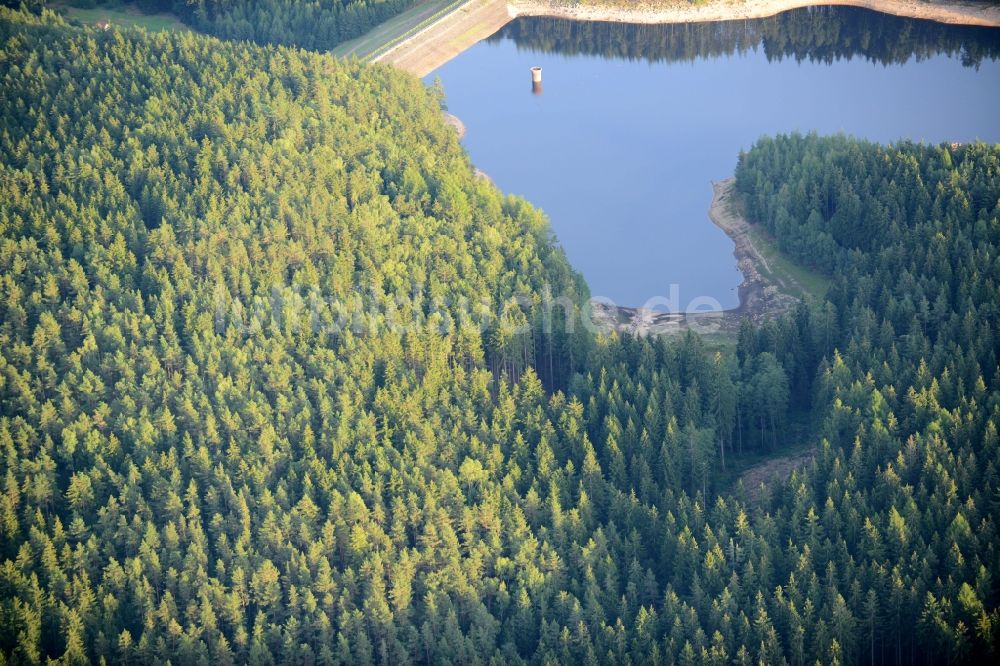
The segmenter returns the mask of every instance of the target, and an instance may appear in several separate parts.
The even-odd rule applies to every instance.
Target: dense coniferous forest
[[[135,0],[134,4],[140,10],[148,13],[171,12],[187,24],[205,33],[226,39],[251,41],[261,44],[285,45],[320,51],[328,50],[340,43],[362,35],[377,25],[410,7],[415,0]],[[44,5],[44,0],[1,0],[0,4],[14,8],[23,7],[39,13]],[[120,6],[123,0],[69,0],[70,5],[85,8],[105,5]]]
[[[857,57],[885,65],[905,62],[912,57],[921,59],[940,54],[959,55],[966,66],[976,66],[983,60],[1000,58],[1000,41],[995,28],[950,25],[928,21],[915,21],[856,7],[822,6],[793,10],[762,19],[654,25],[601,22],[588,22],[546,18],[523,18],[513,21],[493,36],[492,40],[513,39],[519,47],[563,54],[591,54],[635,60],[662,61],[692,61],[697,58],[728,55],[761,48],[769,60],[793,59],[826,62]]]
[[[1000,147],[875,145],[843,137],[785,136],[763,140],[738,160],[737,185],[752,220],[768,228],[788,254],[832,276],[827,301],[741,331],[735,351],[709,349],[695,334],[674,341],[594,334],[578,323],[587,288],[568,265],[541,214],[477,177],[442,114],[440,95],[407,75],[290,49],[223,42],[201,36],[71,28],[55,16],[0,10],[3,131],[0,142],[0,650],[4,662],[225,663],[895,663],[988,661],[996,658],[998,611],[998,308],[1000,304]],[[759,497],[719,474],[751,454],[770,452],[794,436],[815,447],[814,462]]]
[[[201,31],[227,39],[248,40],[263,44],[276,44],[296,46],[317,51],[327,50],[342,42],[358,37],[380,23],[403,11],[413,4],[413,0],[319,0],[308,2],[300,0],[159,0],[165,9],[171,9],[183,20]]]

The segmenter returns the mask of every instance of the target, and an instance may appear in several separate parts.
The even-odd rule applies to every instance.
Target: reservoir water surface
[[[761,136],[790,132],[846,133],[884,143],[905,139],[929,142],[1000,141],[1000,29],[962,27],[892,17],[857,8],[827,7],[796,10],[768,19],[680,25],[642,26],[532,18],[519,18],[426,77],[443,83],[448,109],[466,124],[465,144],[473,160],[503,191],[522,195],[545,211],[572,265],[583,273],[593,294],[630,307],[675,294],[677,307],[685,310],[694,298],[709,297],[726,309],[738,305],[737,288],[742,279],[734,261],[732,241],[707,218],[712,195],[711,181],[731,177],[739,154]],[[543,67],[542,91],[533,92],[529,67]]]

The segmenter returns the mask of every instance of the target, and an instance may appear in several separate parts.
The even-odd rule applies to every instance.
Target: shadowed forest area
[[[136,22],[143,26],[142,15],[172,16],[193,29],[225,39],[251,41],[264,45],[271,44],[293,46],[316,51],[327,51],[341,43],[359,37],[381,23],[411,7],[415,0],[321,0],[309,2],[289,0],[65,0],[65,6],[89,11],[106,9],[114,13],[126,11],[137,16]],[[43,0],[3,0],[0,4],[16,9],[22,7],[38,15],[46,4]]]

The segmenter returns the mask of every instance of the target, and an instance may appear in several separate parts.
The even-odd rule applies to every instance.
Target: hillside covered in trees
[[[362,35],[377,25],[409,8],[415,0],[134,0],[134,8],[147,13],[170,12],[195,29],[224,39],[253,41],[257,43],[296,46],[311,50],[326,51],[341,43]],[[106,6],[117,7],[133,0],[66,0],[73,7],[89,8]],[[0,0],[0,5],[16,8],[23,7],[39,14],[46,0]]]
[[[227,39],[248,40],[261,44],[282,44],[320,51],[328,50],[340,43],[358,37],[377,25],[403,11],[413,4],[413,0],[319,0],[308,2],[301,0],[145,0],[171,10],[183,20],[201,31]]]
[[[766,139],[740,158],[736,181],[751,218],[771,231],[786,252],[832,276],[828,301],[741,331],[735,351],[709,349],[693,334],[676,341],[596,335],[579,323],[587,288],[567,264],[542,214],[477,177],[442,114],[438,95],[407,75],[300,51],[223,42],[203,36],[72,29],[55,16],[0,10],[2,76],[0,158],[0,654],[5,662],[207,663],[906,663],[997,658],[1000,371],[997,342],[1000,272],[1000,147],[876,145],[841,137],[789,136]],[[751,454],[773,450],[794,433],[816,447],[814,462],[756,501],[718,474]]]

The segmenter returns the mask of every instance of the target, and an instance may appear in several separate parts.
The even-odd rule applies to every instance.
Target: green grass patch
[[[772,238],[757,226],[751,224],[750,233],[753,244],[765,259],[770,269],[762,265],[757,267],[761,274],[765,276],[771,284],[784,287],[783,291],[803,300],[812,302],[822,300],[831,286],[831,279],[817,271],[808,268],[796,262],[780,251]]]
[[[406,11],[380,24],[360,37],[341,44],[330,51],[333,55],[341,57],[355,56],[362,59],[373,57],[393,46],[466,2],[466,0],[425,0],[416,4]]]
[[[720,352],[724,354],[736,353],[737,340],[736,336],[731,333],[725,332],[719,333],[711,333],[699,334],[708,353]]]
[[[116,6],[100,6],[85,9],[71,6],[62,2],[48,4],[48,7],[60,13],[69,19],[75,20],[88,25],[93,25],[99,21],[106,20],[110,22],[112,27],[139,27],[151,32],[164,31],[178,31],[182,32],[191,31],[190,27],[181,22],[175,15],[168,13],[144,14],[133,4],[124,4]]]

